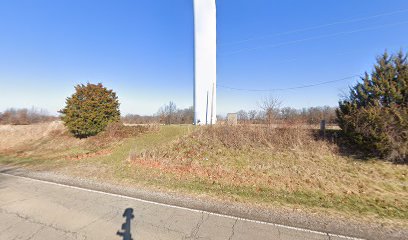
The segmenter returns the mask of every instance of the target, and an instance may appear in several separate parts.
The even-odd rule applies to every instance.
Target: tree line
[[[186,108],[178,108],[176,104],[172,100],[168,103],[159,108],[156,114],[149,115],[128,114],[121,118],[123,122],[129,124],[141,124],[158,123],[170,125],[171,124],[192,124],[194,119],[194,111],[193,106]]]
[[[271,96],[262,100],[262,103],[259,110],[241,110],[237,112],[238,122],[241,123],[259,124],[272,123],[291,123],[314,124],[319,124],[321,120],[325,120],[329,124],[336,124],[336,107],[325,106],[319,107],[314,107],[298,109],[289,107],[280,107],[277,100]],[[169,103],[161,106],[155,115],[145,115],[129,114],[121,118],[123,122],[129,124],[140,124],[159,123],[168,125],[173,124],[192,124],[194,119],[194,110],[193,106],[186,108],[178,108],[174,102],[170,101]],[[220,121],[225,121],[225,116],[217,115],[217,119]]]
[[[59,118],[58,117],[49,115],[47,111],[41,109],[39,110],[35,108],[31,108],[31,109],[24,108],[20,109],[11,108],[4,111],[5,112],[0,112],[0,124],[19,125],[24,125],[53,121]]]
[[[325,106],[321,107],[313,107],[298,109],[290,107],[276,108],[267,108],[264,110],[248,110],[250,111],[241,110],[237,112],[238,123],[264,124],[267,123],[271,124],[276,123],[291,123],[314,124],[319,124],[321,120],[325,120],[329,124],[336,124],[336,107]]]

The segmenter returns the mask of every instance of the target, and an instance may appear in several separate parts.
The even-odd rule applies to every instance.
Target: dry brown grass
[[[9,156],[25,158],[58,159],[80,159],[93,157],[110,154],[114,147],[121,144],[123,140],[157,128],[156,126],[124,126],[120,124],[114,124],[108,127],[105,131],[98,135],[84,139],[75,138],[59,120],[54,122],[20,126],[8,125],[0,126],[0,154]]]
[[[54,131],[60,131],[65,129],[61,121],[55,121],[50,123],[42,123],[30,125],[0,125],[0,151],[5,151],[3,150],[12,149],[24,145],[28,142],[36,141],[49,135]]]
[[[202,128],[185,137],[183,137],[172,143],[150,149],[138,154],[133,154],[129,157],[134,163],[161,169],[162,171],[186,175],[201,176],[213,180],[221,181],[228,184],[246,185],[273,184],[275,188],[284,189],[296,189],[296,186],[309,186],[324,185],[319,178],[312,178],[319,171],[323,171],[327,156],[332,160],[337,154],[337,147],[322,141],[316,141],[311,131],[299,128],[275,128],[251,126],[219,126]],[[300,178],[292,179],[293,171],[302,172]]]
[[[277,128],[256,125],[199,127],[187,126],[160,126],[160,131],[152,131],[147,134],[134,133],[119,126],[114,126],[101,135],[85,139],[76,139],[67,133],[63,126],[58,127],[46,126],[34,128],[25,141],[14,141],[19,144],[10,145],[8,154],[0,148],[0,160],[2,155],[43,159],[64,159],[64,173],[82,177],[95,177],[100,180],[182,191],[189,193],[205,194],[225,200],[304,209],[315,211],[333,212],[340,215],[366,217],[370,220],[402,224],[408,226],[408,165],[397,165],[375,160],[362,161],[340,154],[336,145],[315,138],[313,130],[301,127]],[[20,164],[18,159],[12,160],[6,156],[2,162]],[[15,130],[14,137],[23,136],[26,129]],[[11,132],[11,128],[0,133],[0,139]],[[47,165],[37,161],[33,161],[39,167]],[[152,127],[157,130],[158,126]]]
[[[168,174],[171,181],[187,183],[192,189],[201,189],[223,195],[227,192],[230,197],[241,199],[247,199],[259,202],[274,202],[340,210],[344,212],[408,219],[408,166],[398,165],[375,161],[368,161],[364,162],[340,155],[336,145],[316,139],[312,131],[301,128],[276,128],[249,126],[217,126],[199,128],[198,130],[171,143],[135,154],[131,154],[130,159],[135,168],[158,172],[157,177],[163,174]]]

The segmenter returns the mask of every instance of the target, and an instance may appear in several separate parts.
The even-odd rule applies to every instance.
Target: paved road
[[[305,230],[235,218],[161,204],[154,203],[117,195],[72,187],[4,174],[0,174],[0,240],[20,239],[41,240],[53,239],[128,239],[126,233],[121,236],[116,233],[123,232],[122,225],[129,230],[134,240],[167,239],[248,239],[348,239],[343,237]],[[133,209],[134,219],[128,219],[129,224],[124,224],[127,218],[122,216],[126,209]]]

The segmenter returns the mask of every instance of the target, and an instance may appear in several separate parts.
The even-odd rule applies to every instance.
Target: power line
[[[334,22],[315,26],[298,29],[293,30],[279,33],[263,35],[264,36],[250,38],[236,41],[223,44],[218,44],[221,46],[238,44],[256,40],[261,40],[269,37],[276,36],[281,36],[288,35],[296,33],[304,32],[328,27],[343,24],[352,23],[364,21],[381,17],[387,16],[408,12],[408,9],[403,9],[401,10],[393,11],[365,17],[339,21]]]
[[[307,41],[316,40],[333,37],[361,32],[374,30],[386,27],[390,27],[399,25],[408,24],[408,21],[401,21],[403,22],[399,22],[390,24],[385,24],[374,27],[358,29],[357,30],[340,32],[331,34],[323,35],[312,37],[285,42],[274,44],[261,45],[261,46],[250,48],[243,48],[239,50],[224,54],[220,54],[220,56],[228,56],[237,54],[243,52],[256,50],[266,48],[274,48],[282,46],[294,44],[303,42]]]
[[[239,91],[258,92],[263,92],[282,91],[293,90],[297,89],[308,88],[323,85],[332,83],[346,80],[358,77],[361,77],[358,75],[354,75],[352,76],[351,76],[339,79],[328,81],[312,84],[285,88],[264,89],[255,89],[239,88],[231,87],[219,84],[217,84],[217,86],[222,88]]]
[[[276,64],[293,62],[301,60],[306,60],[306,58],[309,62],[311,60],[310,56],[305,56],[307,57],[297,57],[286,59],[285,59],[278,61],[272,61],[271,64]],[[348,50],[350,51],[346,51],[335,53],[330,53],[330,57],[337,56],[343,56],[356,53],[356,51],[352,51]],[[408,48],[406,44],[402,44],[398,45],[395,45],[387,46],[387,50],[395,48],[403,49]],[[324,56],[318,56],[317,58],[313,58],[316,59],[327,58]],[[378,47],[377,51],[384,51],[385,48],[382,47],[380,50]]]

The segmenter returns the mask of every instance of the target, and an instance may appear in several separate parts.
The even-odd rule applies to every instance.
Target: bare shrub
[[[189,159],[197,159],[204,157],[208,154],[215,154],[222,149],[228,152],[257,151],[259,150],[268,152],[283,153],[291,153],[295,152],[302,155],[307,155],[324,152],[331,155],[335,151],[337,151],[335,146],[323,141],[318,141],[315,137],[313,130],[294,126],[282,128],[276,128],[264,125],[247,125],[246,124],[233,126],[227,125],[218,125],[203,127],[196,130],[188,135],[178,139],[177,141],[148,150],[139,154],[132,154],[129,156],[130,160],[139,160],[141,159],[159,161],[162,163],[171,162],[182,164]]]
[[[243,125],[233,126],[226,126],[220,126],[210,127],[201,130],[201,135],[207,137],[209,141],[218,141],[228,148],[239,149],[244,149],[250,147],[268,147],[278,149],[288,149],[308,145],[314,141],[312,131],[295,127],[287,128],[276,128],[265,126],[247,126]]]

